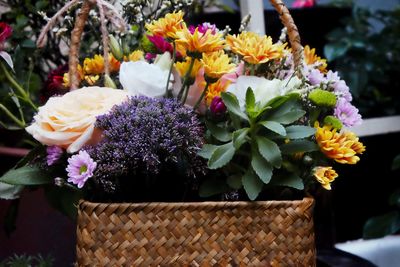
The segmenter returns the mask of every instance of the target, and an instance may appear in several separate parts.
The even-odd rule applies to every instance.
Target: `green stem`
[[[187,99],[190,86],[191,85],[186,85],[184,91],[182,99],[182,104],[186,104],[185,103]]]
[[[255,75],[256,65],[254,64],[250,64],[250,72],[253,77]]]
[[[172,43],[173,44],[173,48],[172,59],[171,65],[169,70],[167,82],[166,87],[166,94],[165,94],[168,98],[168,93],[170,80],[174,64],[176,57],[176,45],[174,40]]]
[[[177,99],[181,99],[184,92],[185,87],[187,86],[188,80],[192,71],[194,64],[194,63],[196,59],[193,57],[190,58],[191,62],[189,66],[189,68],[184,77],[184,79],[182,83],[182,86],[179,92]]]
[[[1,67],[6,77],[9,82],[18,92],[21,96],[21,99],[28,103],[36,112],[38,110],[37,106],[34,104],[30,98],[29,94],[25,91],[25,89],[21,87],[18,83],[11,75],[3,64],[1,62]]]
[[[202,93],[200,97],[197,101],[193,109],[196,110],[199,106],[201,102],[206,94],[208,89],[209,84],[207,81],[205,88]]]
[[[22,128],[25,128],[25,123],[24,123],[16,117],[2,104],[0,104],[0,110],[4,111],[5,114],[19,126]]]

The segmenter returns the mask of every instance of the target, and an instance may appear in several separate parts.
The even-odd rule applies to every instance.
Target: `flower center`
[[[82,165],[79,170],[79,173],[82,174],[86,172],[88,168],[87,169],[87,165]]]

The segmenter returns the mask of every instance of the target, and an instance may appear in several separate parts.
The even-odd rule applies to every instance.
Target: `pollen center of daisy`
[[[88,168],[87,169],[87,165],[82,165],[79,170],[79,173],[82,174],[86,172]]]

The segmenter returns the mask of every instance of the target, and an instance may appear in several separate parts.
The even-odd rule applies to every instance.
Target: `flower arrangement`
[[[65,88],[71,86],[71,77],[80,87],[52,96],[40,107],[26,131],[37,141],[37,147],[16,167],[0,178],[1,182],[18,186],[48,184],[84,193],[85,198],[101,201],[178,201],[222,194],[225,199],[258,199],[265,192],[288,187],[299,191],[308,190],[318,184],[327,190],[338,176],[332,166],[334,162],[342,164],[356,164],[365,148],[354,133],[343,128],[361,124],[361,116],[351,103],[352,97],[346,84],[337,73],[327,69],[327,61],[317,56],[314,49],[306,46],[297,53],[286,41],[287,30],[283,30],[280,39],[275,42],[270,37],[247,31],[234,34],[208,23],[195,26],[186,24],[183,11],[175,11],[145,24],[146,33],[134,49],[123,49],[118,36],[110,36],[110,52],[84,59],[82,66],[78,61],[73,72],[57,72],[54,84],[60,86],[61,77]],[[20,179],[21,173],[27,179]]]

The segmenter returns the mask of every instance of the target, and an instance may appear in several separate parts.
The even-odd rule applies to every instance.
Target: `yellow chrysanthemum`
[[[271,60],[281,58],[283,55],[283,51],[286,45],[278,43],[273,44],[271,37],[267,36],[262,36],[256,33],[252,32],[243,32],[238,35],[229,35],[226,37],[226,41],[234,53],[238,54],[243,56],[243,60],[251,64],[258,64],[267,62]]]
[[[100,76],[98,75],[86,75],[84,78],[84,79],[87,83],[88,85],[92,86],[99,80]]]
[[[148,23],[145,25],[146,29],[154,35],[159,35],[165,37],[163,38],[177,39],[177,32],[181,30],[184,25],[184,23],[183,19],[184,13],[181,11],[167,14],[165,17],[152,22],[153,23]]]
[[[306,64],[309,65],[318,64],[318,69],[322,72],[324,73],[327,72],[327,63],[326,59],[321,59],[321,57],[317,56],[315,52],[316,52],[315,48],[311,49],[307,44],[304,48],[304,59]]]
[[[144,58],[144,52],[141,50],[136,50],[131,53],[130,53],[128,57],[125,57],[124,61],[131,61],[135,62],[136,61],[143,60]]]
[[[328,190],[331,190],[331,186],[330,183],[332,183],[338,176],[338,175],[335,170],[332,169],[332,167],[326,167],[318,166],[314,168],[314,176],[319,183],[321,183],[322,187],[323,187]]]
[[[206,94],[205,98],[206,100],[207,106],[210,106],[211,103],[214,98],[214,97],[222,95],[221,94],[221,92],[225,92],[230,84],[230,82],[228,81],[221,81],[221,79],[214,83],[209,85]]]
[[[192,60],[192,58],[188,57],[187,57],[185,61],[181,62],[177,62],[175,65],[175,67],[181,77],[184,77],[188,71]],[[203,65],[200,60],[195,59],[192,70],[191,71],[189,75],[189,77],[194,80],[199,71],[203,66]]]
[[[84,72],[82,66],[79,64],[77,68],[79,82],[81,82],[84,78]],[[67,72],[68,73],[64,73],[63,80],[63,86],[68,88],[70,85],[69,73]]]
[[[223,50],[219,50],[219,51],[211,53],[205,54],[207,53],[203,53],[202,62],[204,64],[204,68],[205,76],[210,78],[217,79],[218,79],[225,74],[234,71],[235,67],[236,67],[235,64],[230,63],[230,58],[225,54]]]
[[[360,142],[358,138],[354,133],[350,132],[337,133],[337,130],[330,125],[326,125],[322,127],[319,127],[319,123],[317,121],[315,124],[316,132],[315,136],[318,144],[321,150],[327,157],[335,160],[336,162],[344,164],[356,164],[360,159],[356,154],[362,154],[365,150],[365,146]]]
[[[199,32],[197,27],[193,33],[193,35],[187,28],[185,24],[183,29],[177,33],[178,40],[176,38],[177,49],[181,54],[186,52],[187,54],[192,56],[195,55],[199,55],[199,56],[203,53],[208,53],[217,51],[223,49],[225,42],[223,38],[221,33],[217,33],[213,34],[211,29],[209,29],[204,33]]]
[[[103,56],[99,55],[96,55],[92,58],[85,58],[83,65],[83,69],[85,74],[90,75],[95,75],[104,73],[104,60]],[[110,71],[111,73],[116,72],[118,72],[120,67],[120,63],[110,52],[108,59],[109,59],[109,63]]]

